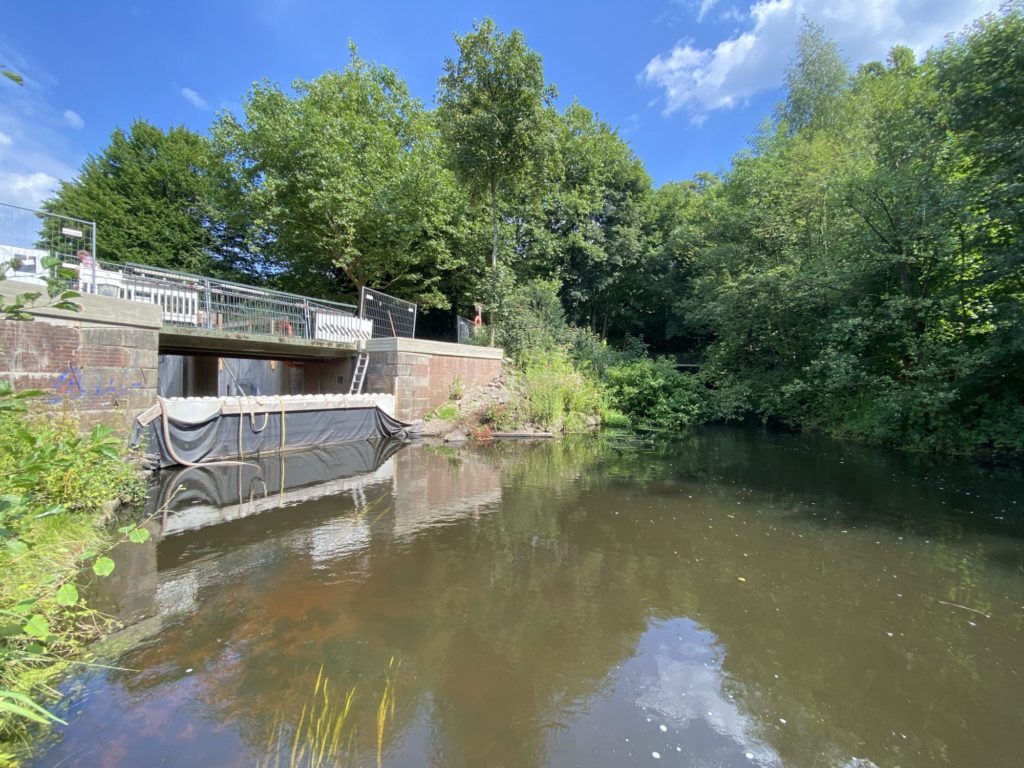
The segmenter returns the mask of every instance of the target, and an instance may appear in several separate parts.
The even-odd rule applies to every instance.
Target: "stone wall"
[[[157,380],[157,358],[160,308],[105,297],[85,296],[79,299],[83,311],[76,313],[40,309],[31,321],[0,320],[0,379],[10,380],[16,390],[38,389],[46,393],[34,407],[76,410],[81,416],[85,427],[103,422],[124,434],[129,433],[134,415],[155,403]],[[8,298],[15,293],[30,289],[10,281],[1,281],[0,292]]]
[[[457,377],[465,389],[485,385],[500,375],[503,355],[502,349],[403,338],[373,339],[367,343],[369,363],[363,392],[381,392],[394,394],[396,398],[397,418],[406,421],[417,421],[448,400]]]

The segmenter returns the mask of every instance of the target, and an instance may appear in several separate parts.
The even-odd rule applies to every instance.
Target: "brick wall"
[[[446,402],[451,394],[453,384],[458,377],[466,389],[487,384],[501,373],[502,353],[500,349],[473,347],[445,343],[406,339],[377,339],[368,343],[369,363],[364,391],[370,393],[381,392],[395,394],[397,418],[407,422],[421,419],[430,411]]]
[[[0,377],[10,380],[16,390],[39,389],[46,393],[40,402],[53,406],[71,407],[79,412],[86,426],[104,423],[126,433],[135,415],[156,401],[158,331],[145,329],[57,326],[42,320],[19,322],[0,320]]]
[[[38,311],[32,321],[0,321],[0,379],[10,380],[16,390],[37,389],[46,393],[32,405],[36,408],[73,409],[81,415],[85,427],[103,422],[124,434],[129,433],[135,414],[155,403],[157,380],[157,358],[160,309],[157,305],[142,305],[105,297],[85,296],[78,299],[83,309],[75,313],[47,309]],[[0,294],[8,298],[23,287],[12,281],[0,281]]]

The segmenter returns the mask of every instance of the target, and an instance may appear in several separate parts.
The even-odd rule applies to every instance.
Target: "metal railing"
[[[90,260],[68,266],[78,273],[77,288],[83,293],[109,296],[137,302],[157,304],[162,308],[164,325],[197,328],[238,333],[350,342],[370,338],[370,324],[356,316],[354,305],[309,298],[294,294],[137,264],[118,264]]]
[[[43,267],[43,258],[56,255],[76,276],[68,286],[80,292],[161,305],[164,325],[283,337],[351,343],[378,337],[415,337],[417,305],[368,288],[361,290],[359,307],[346,304],[133,263],[113,263],[96,259],[96,225],[92,222],[0,203],[0,277],[44,285],[54,271]]]
[[[65,261],[77,261],[81,258],[91,258],[96,252],[97,229],[94,222],[56,214],[38,211],[0,202],[0,274],[7,279],[32,280],[44,271],[42,260],[53,255]]]

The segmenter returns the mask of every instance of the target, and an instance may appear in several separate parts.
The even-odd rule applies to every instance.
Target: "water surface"
[[[677,440],[600,439],[473,448],[355,446],[264,465],[260,470],[203,471],[167,478],[157,497],[180,485],[159,542],[125,551],[98,601],[130,622],[107,656],[123,670],[93,670],[68,683],[67,725],[38,766],[249,766],[265,760],[274,728],[287,732],[299,718],[321,669],[339,693],[356,688],[350,724],[357,729],[348,765],[376,765],[375,717],[389,661],[396,660],[397,706],[384,734],[384,766],[1018,766],[1024,717],[1021,644],[1024,616],[1024,486],[1021,475],[957,461],[932,461],[806,437],[716,427]]]

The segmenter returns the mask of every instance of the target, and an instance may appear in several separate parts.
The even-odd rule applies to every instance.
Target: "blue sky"
[[[824,25],[852,65],[881,57],[895,43],[907,44],[922,53],[979,15],[997,8],[1000,0],[638,0],[623,2],[560,0],[505,2],[352,2],[317,0],[181,0],[171,3],[40,0],[6,6],[0,31],[0,61],[26,76],[24,88],[0,81],[0,202],[34,206],[63,178],[72,178],[85,157],[102,149],[112,130],[140,116],[163,127],[180,124],[205,132],[219,110],[237,111],[251,82],[265,78],[285,84],[345,66],[347,40],[355,41],[363,57],[395,68],[424,103],[431,106],[444,57],[457,55],[452,34],[470,31],[473,21],[491,15],[502,30],[522,29],[531,47],[543,55],[547,79],[557,85],[562,106],[576,98],[622,132],[658,184],[724,168],[781,96],[779,86],[803,13]]]

